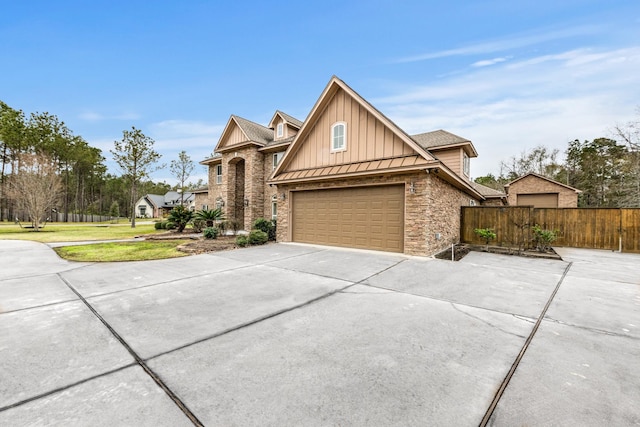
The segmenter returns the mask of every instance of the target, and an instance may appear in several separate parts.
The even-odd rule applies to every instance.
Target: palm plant
[[[193,219],[193,212],[181,204],[172,209],[167,220],[175,224],[177,228],[176,232],[182,232],[185,228],[188,223]]]
[[[207,227],[213,227],[215,221],[224,220],[224,215],[220,207],[215,209],[206,209],[200,210],[195,213],[195,218],[202,220],[206,222]]]

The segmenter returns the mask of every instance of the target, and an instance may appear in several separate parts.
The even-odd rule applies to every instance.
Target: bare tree
[[[179,181],[179,185],[178,189],[180,190],[181,198],[181,205],[185,204],[184,203],[184,194],[187,188],[186,185],[188,179],[195,168],[195,164],[194,163],[184,150],[178,154],[178,160],[172,160],[170,166],[170,170],[173,176]]]
[[[640,108],[638,108],[638,120],[629,122],[625,125],[616,125],[614,128],[615,137],[627,147],[627,151],[626,160],[623,166],[624,179],[622,185],[622,197],[620,201],[622,206],[635,207],[640,207]]]
[[[39,231],[41,223],[46,217],[48,212],[55,207],[62,190],[61,178],[56,173],[56,164],[51,158],[43,154],[31,154],[25,153],[20,155],[18,170],[10,177],[8,194],[15,202],[20,209],[26,211],[34,229]]]

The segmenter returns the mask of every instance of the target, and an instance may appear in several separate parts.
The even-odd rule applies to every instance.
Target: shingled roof
[[[250,140],[265,145],[273,140],[273,131],[270,129],[261,125],[238,116],[232,115],[233,118],[241,129],[247,136]]]
[[[276,113],[278,113],[289,123],[299,128],[302,126],[303,122],[277,109]]]
[[[470,181],[471,186],[483,196],[488,198],[503,197],[507,197],[506,193],[483,185],[472,181]]]
[[[426,149],[466,143],[471,143],[471,141],[459,136],[443,130],[438,130],[414,135],[410,137],[421,146]]]

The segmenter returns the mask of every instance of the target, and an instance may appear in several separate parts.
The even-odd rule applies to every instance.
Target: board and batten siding
[[[350,96],[342,90],[338,90],[327,106],[319,119],[300,146],[298,153],[288,166],[287,170],[297,170],[375,160],[380,159],[416,155],[415,151],[410,147]],[[337,122],[346,122],[347,132],[346,151],[331,152],[331,126]]]
[[[248,141],[247,137],[238,126],[233,123],[233,128],[225,139],[222,143],[220,147],[221,148],[234,145],[239,143]]]
[[[440,150],[434,151],[433,154],[448,167],[453,171],[460,176],[464,176],[463,171],[462,162],[463,156],[463,152],[462,148],[453,148],[455,149]]]

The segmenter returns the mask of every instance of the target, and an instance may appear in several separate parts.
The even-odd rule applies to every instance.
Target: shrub
[[[222,221],[217,224],[218,231],[219,230],[220,235],[225,235],[227,227],[227,225],[228,225],[226,221]]]
[[[260,230],[264,232],[268,235],[268,240],[275,240],[275,232],[276,230],[275,221],[270,221],[263,218],[259,218],[254,221],[253,228],[254,229]]]
[[[154,228],[157,230],[159,230],[163,228],[163,223],[161,222],[157,222],[154,224]]]
[[[176,225],[174,222],[168,220],[164,222],[164,228],[170,230],[176,229],[177,226]]]
[[[545,252],[551,249],[551,243],[557,239],[557,231],[553,230],[545,230],[541,228],[537,223],[532,227],[533,235],[533,240],[537,250],[541,252]]]
[[[192,222],[192,229],[194,233],[201,233],[205,227],[206,226],[206,222],[202,220],[198,219],[194,219]]]
[[[228,225],[230,226],[232,230],[234,235],[236,235],[241,226],[239,222],[234,220],[232,221],[230,221]]]
[[[496,233],[491,228],[487,228],[479,229],[479,228],[474,230],[474,232],[479,238],[483,239],[486,245],[486,249],[488,250],[489,243],[497,237]]]
[[[248,241],[250,245],[260,245],[265,244],[268,240],[268,234],[263,231],[255,229],[249,233]]]
[[[177,232],[181,233],[189,222],[193,219],[193,212],[181,204],[173,208],[170,213],[168,219],[170,222],[174,223],[177,228]]]
[[[203,234],[205,238],[210,239],[216,239],[218,235],[218,229],[214,227],[208,227],[204,229]]]
[[[224,215],[221,209],[217,208],[218,209],[210,209],[212,210],[205,209],[195,212],[195,218],[206,221],[206,227],[213,227],[215,221],[224,219]]]
[[[246,247],[249,243],[247,236],[243,235],[239,235],[241,236],[237,236],[236,240],[236,244],[240,247]]]

